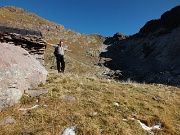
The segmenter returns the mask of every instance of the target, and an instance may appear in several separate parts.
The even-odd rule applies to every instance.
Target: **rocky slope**
[[[64,41],[67,46],[73,50],[73,52],[68,54],[70,57],[76,59],[74,60],[78,60],[87,65],[91,65],[95,63],[97,63],[98,59],[99,52],[102,48],[105,38],[99,35],[93,34],[91,35],[81,34],[75,31],[66,28],[65,29],[63,25],[48,21],[38,16],[23,9],[11,6],[0,7],[0,15],[1,13],[0,20],[0,25],[17,28],[26,29],[37,31],[41,31],[44,38],[48,41],[52,43],[58,43],[60,39]],[[51,65],[53,50],[52,48],[47,48],[46,54],[47,57],[45,58],[47,67],[50,67]]]
[[[47,47],[47,49],[45,50],[46,47],[41,39],[43,34],[44,38],[50,42],[54,43],[58,43],[61,36],[61,40],[65,41],[66,45],[70,47],[74,52],[69,56],[67,56],[69,63],[72,63],[71,70],[75,71],[75,66],[79,71],[76,73],[82,72],[88,72],[86,67],[90,68],[95,62],[96,64],[99,54],[98,48],[103,44],[99,44],[104,39],[97,35],[90,35],[80,34],[76,32],[66,29],[61,25],[53,23],[39,17],[34,14],[30,13],[26,10],[14,7],[2,7],[0,10],[1,15],[0,18],[0,34],[0,46],[1,50],[0,55],[0,65],[1,69],[0,74],[0,111],[4,108],[8,107],[18,102],[24,92],[33,87],[37,87],[40,83],[44,83],[46,79],[47,72],[43,66],[44,64],[44,49],[45,51],[45,60],[45,64],[47,68],[52,67],[56,67],[54,62],[52,65],[52,61],[54,61],[53,48]],[[42,64],[41,65],[36,61],[31,59],[32,55]],[[26,55],[22,55],[25,53],[21,53],[21,50],[28,51]],[[8,43],[9,46],[5,46],[1,43]],[[8,85],[13,84],[13,89]],[[8,54],[12,54],[8,57],[7,56]],[[33,19],[35,21],[29,21]],[[83,69],[82,71],[78,69]],[[15,51],[13,54],[13,50]],[[76,63],[73,61],[77,61]]]
[[[58,43],[60,38],[65,41],[68,46],[73,52],[67,54],[67,61],[73,65],[77,65],[77,68],[82,69],[81,67],[89,66],[90,67],[96,64],[110,68],[112,71],[109,73],[108,71],[104,73],[117,79],[121,79],[126,80],[131,79],[139,82],[154,83],[160,83],[172,85],[176,85],[180,84],[180,73],[179,69],[180,65],[179,53],[178,53],[180,49],[179,45],[180,41],[179,37],[180,35],[180,24],[179,20],[180,12],[180,7],[178,6],[169,11],[165,12],[160,19],[148,21],[140,30],[137,34],[130,36],[125,36],[120,33],[116,33],[113,37],[106,38],[99,35],[94,34],[90,35],[83,34],[67,29],[62,25],[51,22],[39,17],[38,16],[23,9],[18,8],[14,7],[4,7],[0,8],[0,24],[6,26],[17,27],[25,29],[29,29],[39,31],[41,31],[45,39],[52,43]],[[47,47],[46,52],[45,59],[46,63],[46,67],[53,68],[52,64],[53,62],[53,48]],[[33,22],[28,20],[32,20],[33,18]],[[100,59],[98,58],[100,53]],[[72,64],[75,62],[76,60],[76,64]]]
[[[148,22],[140,29],[139,33],[126,38],[126,39],[122,38],[124,36],[119,36],[120,38],[117,38],[118,33],[113,36],[115,37],[108,38],[104,43],[108,45],[108,51],[101,54],[102,59],[110,59],[105,61],[104,65],[113,70],[121,70],[123,74],[119,76],[119,79],[123,79],[125,80],[129,79],[134,80],[140,82],[155,83],[159,83],[171,85],[180,85],[180,37],[180,5],[171,10],[164,13],[161,18],[156,20],[152,20]]]

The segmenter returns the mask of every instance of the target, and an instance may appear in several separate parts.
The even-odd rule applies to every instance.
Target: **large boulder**
[[[0,43],[0,111],[4,108],[13,105],[13,104],[18,102],[24,92],[25,91],[29,88],[37,87],[40,83],[45,83],[48,72],[47,71],[38,60],[36,60],[34,56],[30,55],[27,51],[20,47],[16,46],[12,44],[4,43]]]

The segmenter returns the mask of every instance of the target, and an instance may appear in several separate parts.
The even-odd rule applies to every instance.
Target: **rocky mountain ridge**
[[[129,79],[140,82],[153,83],[159,83],[171,85],[180,85],[180,57],[179,53],[180,49],[180,6],[178,6],[166,12],[157,20],[152,20],[146,23],[144,27],[142,27],[138,33],[129,37],[125,39],[120,39],[122,40],[116,39],[115,41],[112,37],[108,39],[104,42],[106,45],[108,40],[108,44],[112,44],[107,48],[107,52],[101,54],[101,58],[107,58],[112,59],[105,62],[104,65],[113,70],[121,70],[123,74],[119,76],[119,79],[125,80]]]

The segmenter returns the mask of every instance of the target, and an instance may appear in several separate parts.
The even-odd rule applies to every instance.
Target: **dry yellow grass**
[[[16,134],[19,135],[23,132],[32,135],[57,135],[62,134],[65,128],[76,125],[75,131],[77,135],[121,135],[144,135],[149,133],[143,129],[136,120],[132,120],[131,118],[139,119],[150,127],[160,122],[162,126],[161,130],[155,130],[154,133],[158,135],[180,134],[179,125],[180,127],[180,93],[179,88],[161,85],[158,86],[152,85],[133,83],[119,83],[113,80],[99,79],[95,76],[90,76],[86,74],[80,76],[74,73],[57,74],[56,71],[52,70],[45,85],[41,85],[38,89],[48,89],[48,94],[42,95],[39,97],[40,101],[39,103],[40,107],[29,111],[20,111],[19,108],[24,108],[31,107],[36,104],[36,98],[34,98],[23,96],[20,103],[1,112],[0,114],[0,118],[3,118],[7,116],[12,116],[16,119],[16,123],[0,126],[0,134],[5,135],[12,135]],[[76,99],[71,101],[64,99],[65,96],[71,96]],[[160,100],[157,101],[152,98],[159,97]]]
[[[25,96],[23,96],[19,104],[10,107],[0,113],[0,119],[9,116],[11,116],[16,119],[16,123],[12,124],[0,125],[0,135],[20,135],[23,133],[27,135],[58,135],[62,134],[65,128],[76,125],[75,131],[77,135],[148,135],[150,132],[145,131],[136,120],[132,120],[132,118],[140,120],[148,126],[152,126],[160,122],[162,126],[161,130],[154,130],[153,132],[157,135],[180,135],[180,92],[179,88],[170,86],[160,85],[139,84],[131,81],[123,83],[117,82],[113,80],[108,80],[97,74],[99,68],[92,65],[98,61],[97,57],[89,58],[86,54],[87,49],[97,49],[101,46],[101,42],[94,39],[99,39],[96,34],[90,37],[84,34],[80,35],[77,33],[63,28],[59,25],[45,20],[34,15],[26,15],[24,16],[11,13],[5,9],[1,10],[2,15],[0,17],[2,21],[5,20],[4,24],[9,24],[8,21],[12,22],[16,22],[25,28],[32,26],[34,26],[36,30],[41,30],[41,25],[44,24],[44,27],[51,25],[52,27],[49,32],[45,29],[43,34],[50,43],[58,43],[60,36],[64,40],[72,51],[72,52],[65,56],[65,60],[67,66],[65,74],[57,74],[55,70],[49,70],[49,74],[47,82],[45,85],[40,85],[38,89],[48,89],[48,94],[42,95],[39,98],[39,107],[35,109],[27,111],[20,111],[19,108],[26,108],[34,106],[36,103],[36,98]],[[49,68],[55,69],[55,62],[53,56],[53,48],[47,47],[45,55],[46,67]],[[67,96],[71,96],[76,99],[71,101],[63,99]],[[27,25],[32,18],[35,20],[33,25]],[[57,26],[59,31],[57,33],[53,31]]]

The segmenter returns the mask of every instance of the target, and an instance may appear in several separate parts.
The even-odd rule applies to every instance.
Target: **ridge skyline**
[[[153,19],[159,19],[163,13],[170,10],[174,7],[180,5],[180,3],[178,0],[168,1],[147,1],[145,2],[141,0],[136,1],[136,2],[128,0],[129,1],[117,1],[115,0],[110,3],[108,0],[102,1],[104,2],[94,0],[90,1],[85,1],[81,0],[75,1],[70,0],[66,1],[60,1],[54,0],[50,2],[46,0],[42,3],[41,1],[35,1],[33,2],[28,0],[28,1],[19,0],[18,2],[11,0],[1,1],[0,6],[15,6],[19,8],[22,8],[43,18],[52,22],[63,25],[64,27],[75,31],[79,33],[92,34],[98,34],[104,36],[112,36],[116,33],[119,32],[125,35],[132,35],[138,33],[140,29],[145,25],[145,23]]]

